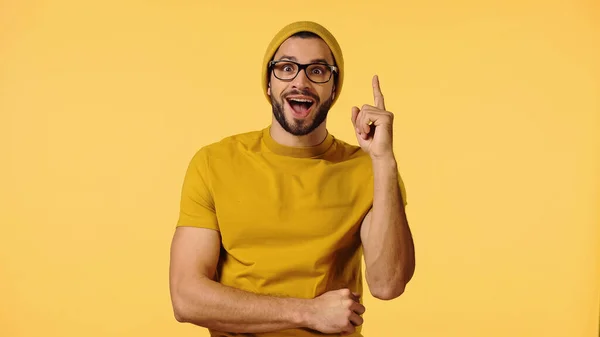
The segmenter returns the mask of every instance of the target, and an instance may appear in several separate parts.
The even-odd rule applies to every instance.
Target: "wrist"
[[[293,309],[291,313],[291,320],[292,324],[298,328],[309,328],[312,326],[311,323],[313,320],[313,312],[314,312],[312,299],[297,299],[295,304],[291,306]]]
[[[394,171],[397,167],[397,162],[394,155],[390,154],[385,156],[373,157],[371,158],[374,170],[375,169],[394,169]]]

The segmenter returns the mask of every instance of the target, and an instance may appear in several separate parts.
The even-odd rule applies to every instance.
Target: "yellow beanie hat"
[[[321,37],[329,47],[333,55],[338,71],[336,86],[336,94],[332,102],[332,107],[340,95],[344,76],[344,62],[341,49],[335,37],[324,27],[317,23],[309,21],[299,21],[287,25],[280,30],[273,38],[266,50],[263,61],[262,68],[262,84],[265,96],[270,103],[270,98],[267,91],[269,79],[268,76],[268,64],[272,59],[277,50],[284,41],[295,33],[306,31],[314,33]]]

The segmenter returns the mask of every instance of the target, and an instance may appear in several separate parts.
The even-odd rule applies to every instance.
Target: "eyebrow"
[[[322,58],[316,58],[318,59],[313,59],[309,62],[312,63],[322,63],[329,64],[329,63],[326,59]],[[284,55],[280,57],[279,60],[287,59],[288,60],[297,62],[297,58],[293,56],[290,56]]]

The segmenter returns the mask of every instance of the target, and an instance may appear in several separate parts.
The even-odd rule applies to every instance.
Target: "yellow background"
[[[305,1],[301,2],[167,1],[34,1],[2,0],[0,8],[0,336],[208,336],[203,328],[176,323],[172,315],[168,291],[168,251],[177,216],[180,187],[188,160],[199,147],[235,133],[262,128],[270,122],[271,111],[260,89],[260,65],[266,45],[279,28],[294,20],[315,20],[327,26],[338,38],[346,58],[346,81],[340,98],[330,115],[329,128],[336,136],[356,144],[349,118],[352,105],[372,104],[371,75],[379,74],[388,110],[395,112],[395,148],[409,196],[408,214],[416,240],[417,262],[416,275],[401,299],[383,303],[366,295],[365,336],[458,337],[598,337],[600,266],[599,258],[600,184],[600,4],[596,1]]]

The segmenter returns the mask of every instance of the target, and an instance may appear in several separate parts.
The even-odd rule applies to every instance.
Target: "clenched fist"
[[[359,295],[351,292],[349,289],[341,289],[327,292],[313,299],[311,302],[308,324],[310,328],[328,334],[336,333],[349,334],[355,332],[355,327],[363,324],[363,318],[360,316],[365,312],[365,308],[359,301]]]

